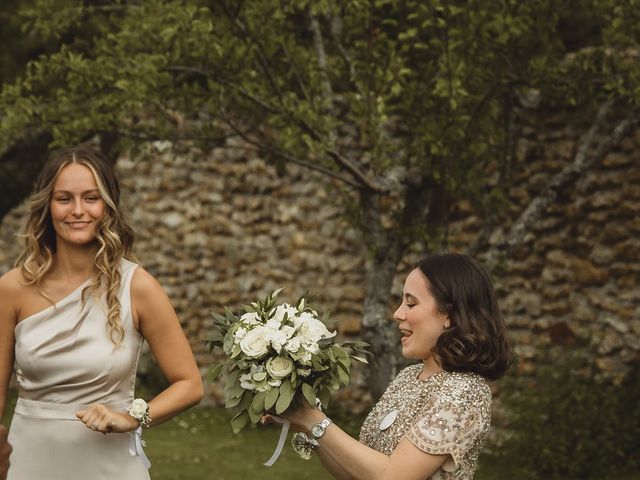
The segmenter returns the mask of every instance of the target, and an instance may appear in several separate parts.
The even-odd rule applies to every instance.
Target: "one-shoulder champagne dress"
[[[8,480],[140,480],[149,479],[147,464],[140,442],[140,432],[102,434],[89,429],[75,417],[75,412],[95,403],[104,404],[117,411],[125,411],[133,398],[137,364],[143,339],[134,327],[131,307],[130,286],[136,264],[123,259],[121,266],[122,277],[119,298],[125,335],[122,344],[115,347],[109,337],[107,329],[107,314],[104,299],[98,300],[89,291],[83,298],[82,291],[90,284],[89,280],[57,303],[20,321],[15,328],[15,366],[19,395],[8,438],[13,446]]]

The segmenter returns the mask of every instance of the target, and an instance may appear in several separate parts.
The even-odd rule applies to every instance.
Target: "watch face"
[[[314,437],[318,438],[323,436],[325,432],[325,430],[321,425],[317,424],[312,427],[311,432]]]

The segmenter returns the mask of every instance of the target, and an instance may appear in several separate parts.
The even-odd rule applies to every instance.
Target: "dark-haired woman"
[[[467,480],[473,478],[478,456],[489,431],[491,412],[491,393],[486,379],[498,379],[511,365],[512,355],[505,325],[501,316],[490,279],[484,269],[471,257],[455,254],[441,254],[427,257],[419,262],[406,278],[402,302],[394,314],[401,336],[403,357],[421,361],[401,371],[393,381],[365,420],[360,433],[360,442],[353,439],[316,408],[302,408],[284,415],[292,424],[294,429],[305,433],[309,440],[298,442],[297,449],[316,451],[324,465],[335,478],[370,480]]]
[[[133,234],[121,211],[119,186],[111,166],[96,152],[85,149],[73,149],[59,153],[45,164],[37,181],[24,234],[24,248],[15,268],[0,278],[0,414],[4,411],[8,385],[14,362],[19,394],[9,434],[13,450],[8,478],[18,480],[144,480],[149,478],[147,461],[141,446],[141,429],[166,420],[200,400],[203,392],[201,378],[190,348],[169,300],[156,280],[131,260]],[[147,404],[144,399],[133,399],[137,362],[143,340],[147,341],[170,385]]]

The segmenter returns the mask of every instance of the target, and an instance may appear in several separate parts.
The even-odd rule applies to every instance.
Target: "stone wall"
[[[167,143],[149,145],[149,154],[136,159],[120,158],[118,168],[131,223],[137,231],[136,254],[141,263],[159,279],[171,298],[204,373],[210,360],[202,351],[202,340],[206,336],[211,310],[222,311],[224,305],[235,307],[282,285],[291,301],[309,289],[320,309],[330,309],[343,335],[358,334],[364,294],[364,253],[359,234],[347,224],[336,201],[339,192],[318,175],[296,168],[280,177],[274,168],[240,150],[191,151],[176,155]],[[598,346],[600,367],[615,375],[621,374],[629,363],[640,360],[640,185],[640,130],[566,191],[507,262],[497,284],[502,307],[514,338],[522,372],[533,370],[537,346],[566,345],[583,338]],[[508,219],[491,240],[495,243],[526,205],[574,155],[578,133],[570,128],[551,124],[545,129],[524,128],[518,144],[516,186],[508,192]],[[469,204],[460,203],[449,233],[451,249],[464,251],[482,226],[482,219],[470,215]],[[18,251],[15,236],[26,210],[24,204],[9,214],[0,226],[0,274],[9,269]],[[406,269],[401,265],[394,288],[394,302],[398,299]],[[210,386],[211,398],[220,398],[219,386]]]
[[[637,130],[577,181],[560,194],[557,202],[534,227],[522,246],[511,255],[496,283],[504,313],[515,341],[521,371],[530,373],[535,367],[536,354],[541,346],[562,347],[579,343],[592,345],[598,354],[597,364],[608,374],[620,380],[632,362],[640,361],[640,130]],[[540,117],[529,119],[530,125],[524,127],[517,146],[519,170],[507,198],[511,220],[505,222],[493,236],[493,245],[501,238],[530,201],[545,187],[549,179],[573,160],[582,130],[560,124],[557,117],[544,124]],[[481,219],[465,214],[465,206],[461,204],[459,215],[463,218],[452,225],[451,242],[453,248],[463,249],[482,225]]]

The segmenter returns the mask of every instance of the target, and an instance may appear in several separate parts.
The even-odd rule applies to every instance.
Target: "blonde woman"
[[[131,261],[133,234],[121,213],[119,185],[110,164],[96,152],[79,148],[61,152],[46,163],[38,178],[24,235],[24,248],[15,268],[0,278],[0,415],[4,411],[14,359],[19,396],[9,434],[13,452],[8,476],[10,480],[50,479],[55,480],[149,479],[148,462],[139,439],[142,428],[159,424],[200,401],[203,394],[201,378],[190,348],[169,299],[153,276]],[[170,386],[149,402],[133,398],[137,361],[143,340],[147,340]]]

